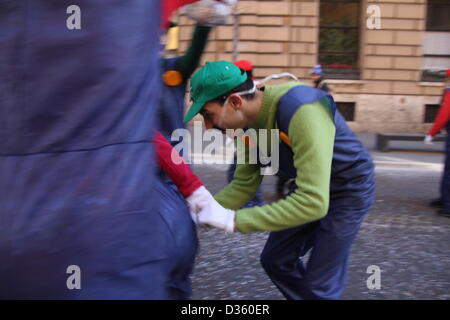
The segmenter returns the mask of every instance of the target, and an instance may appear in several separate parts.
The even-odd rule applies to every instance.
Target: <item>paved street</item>
[[[366,218],[354,244],[350,265],[348,286],[344,294],[343,299],[450,299],[450,219],[438,216],[426,203],[437,195],[443,153],[420,151],[395,151],[383,154],[372,150],[377,166],[376,172],[377,182],[376,202]],[[193,276],[193,299],[284,299],[265,274],[259,263],[259,255],[269,233],[239,234],[226,235],[217,230],[203,231],[199,232],[201,246]],[[207,188],[213,193],[217,192],[225,185],[226,165],[193,165],[194,170],[206,184]],[[370,264],[381,267],[381,290],[368,290],[366,283],[367,279],[370,275],[365,272]],[[266,177],[263,184],[264,198],[269,201],[274,198],[275,177]]]

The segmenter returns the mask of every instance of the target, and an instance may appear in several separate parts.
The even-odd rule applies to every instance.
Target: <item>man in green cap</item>
[[[207,201],[199,208],[198,221],[228,231],[238,231],[244,233],[259,231],[272,231],[261,255],[261,263],[273,282],[288,299],[338,299],[345,288],[348,260],[352,243],[363,220],[374,200],[374,178],[373,165],[370,155],[346,124],[336,107],[332,97],[326,93],[299,82],[290,82],[278,85],[257,88],[251,79],[247,79],[246,73],[231,63],[224,61],[208,63],[193,75],[191,82],[191,92],[193,103],[184,120],[189,121],[198,113],[203,115],[206,128],[231,129],[252,128],[257,131],[278,129],[280,133],[279,149],[268,143],[268,155],[273,151],[279,150],[280,171],[295,179],[296,189],[285,198],[264,206],[242,209],[238,209],[253,197],[262,180],[261,164],[238,163],[233,181],[215,196],[215,200]],[[307,265],[300,259],[311,249],[311,253]]]

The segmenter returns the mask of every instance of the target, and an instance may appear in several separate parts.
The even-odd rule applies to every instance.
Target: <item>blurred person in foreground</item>
[[[162,8],[167,15],[184,1],[170,1],[170,7],[161,8],[160,1],[134,0],[107,5],[88,0],[78,0],[76,7],[63,1],[34,0],[1,2],[0,14],[0,156],[0,299],[166,299],[171,297],[167,270],[171,262],[172,237],[163,218],[157,211],[158,198],[153,191],[155,180],[155,155],[149,143],[153,137],[154,111],[159,105],[160,79],[159,46]]]
[[[445,162],[444,171],[442,175],[440,187],[440,197],[431,201],[430,206],[438,208],[438,214],[450,218],[450,133],[450,69],[446,69],[446,83],[440,104],[440,108],[433,125],[427,134],[424,140],[425,144],[432,144],[433,137],[441,131],[445,126],[447,135],[445,150]]]

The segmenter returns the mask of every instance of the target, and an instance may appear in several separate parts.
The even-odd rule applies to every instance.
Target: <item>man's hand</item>
[[[433,137],[430,135],[426,135],[424,139],[424,144],[427,145],[432,145],[435,144],[431,141],[433,141]]]
[[[235,231],[235,221],[234,223],[235,215],[235,211],[227,209],[223,207],[214,199],[213,199],[207,203],[198,214],[197,222],[201,225],[206,224],[223,230],[228,233],[231,233]]]
[[[192,218],[197,225],[198,223],[198,218],[197,213],[204,208],[206,204],[213,200],[215,201],[215,200],[209,191],[203,186],[201,186],[193,192],[190,196],[186,198]]]

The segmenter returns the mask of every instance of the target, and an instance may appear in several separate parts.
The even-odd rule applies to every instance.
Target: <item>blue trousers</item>
[[[186,203],[184,199],[175,186],[169,179],[157,181],[155,188],[156,194],[159,199],[159,213],[164,220],[168,229],[169,237],[169,243],[155,243],[154,246],[165,246],[168,253],[168,262],[167,269],[163,271],[168,273],[168,289],[169,294],[168,299],[177,299],[175,300],[188,299],[192,294],[190,275],[193,269],[194,262],[198,247],[198,242],[195,224],[193,222]]]
[[[369,206],[360,208],[356,207],[331,207],[328,213],[323,219],[304,225],[286,230],[271,232],[261,255],[261,264],[273,282],[287,299],[339,299],[345,287],[347,276],[348,259],[353,241],[360,227],[361,223],[369,208]],[[311,249],[309,260],[306,264],[301,258]]]
[[[445,165],[444,170],[441,181],[441,199],[445,211],[450,212],[450,134],[448,134],[447,137],[446,144]]]

